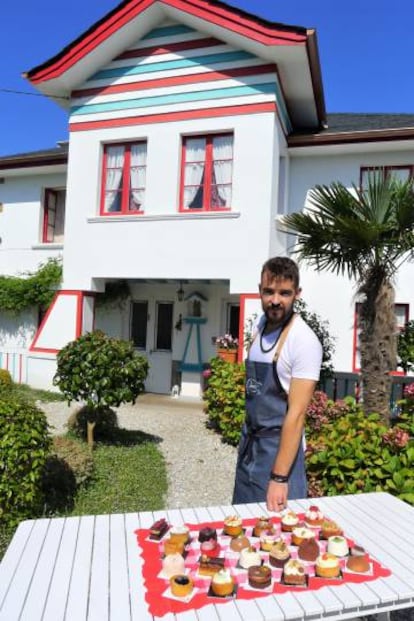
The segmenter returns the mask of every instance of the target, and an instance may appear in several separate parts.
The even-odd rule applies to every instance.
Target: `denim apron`
[[[287,396],[281,385],[277,372],[277,365],[275,361],[270,362],[257,362],[246,359],[246,419],[242,429],[242,433],[239,448],[233,497],[232,504],[239,504],[255,502],[265,502],[270,475],[280,443],[280,435],[287,409]],[[288,499],[307,497],[307,486],[303,448],[301,443],[289,474]]]

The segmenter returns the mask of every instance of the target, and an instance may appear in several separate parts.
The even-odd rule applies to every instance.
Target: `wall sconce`
[[[176,293],[178,301],[183,301],[185,293],[182,286],[182,281],[180,281],[180,285],[179,288]]]

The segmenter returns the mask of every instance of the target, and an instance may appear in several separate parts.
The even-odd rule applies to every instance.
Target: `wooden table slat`
[[[94,536],[95,516],[84,516],[80,518],[80,522],[70,582],[65,619],[70,620],[75,619],[78,621],[83,621],[87,619],[88,601],[93,541]]]
[[[0,565],[0,613],[9,587],[12,582],[14,575],[17,570],[22,555],[29,540],[35,521],[28,520],[21,523],[18,527],[10,544],[7,549]]]
[[[110,515],[101,515],[96,517],[95,524],[92,554],[91,569],[88,604],[88,621],[107,621],[109,618],[109,578],[110,574],[109,565]]]

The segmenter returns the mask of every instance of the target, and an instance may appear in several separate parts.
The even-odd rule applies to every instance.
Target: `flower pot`
[[[237,362],[238,350],[236,349],[218,349],[217,352],[217,356],[223,359],[224,361],[232,363],[236,363]]]

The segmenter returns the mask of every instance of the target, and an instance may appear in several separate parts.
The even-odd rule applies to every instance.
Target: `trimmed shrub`
[[[13,385],[13,381],[11,375],[9,371],[5,369],[0,369],[0,393],[1,393],[10,389]]]
[[[50,438],[46,417],[44,413],[34,405],[14,399],[0,398],[0,523],[12,526],[22,519],[39,516],[42,512],[44,501],[42,489],[42,480],[43,472],[50,449]]]
[[[205,411],[208,417],[209,425],[221,434],[224,442],[234,445],[238,444],[240,438],[242,425],[245,417],[245,369],[244,364],[233,364],[216,357],[211,360],[211,366],[207,381],[207,387],[203,395],[205,403]]]

